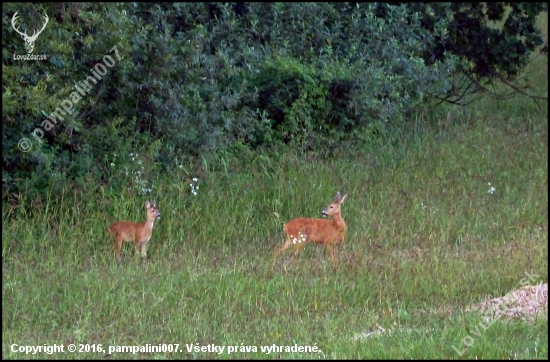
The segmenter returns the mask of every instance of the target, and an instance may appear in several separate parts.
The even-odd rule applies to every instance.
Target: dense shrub
[[[460,71],[478,84],[500,77],[516,74],[541,38],[531,24],[543,5],[513,4],[502,31],[488,27],[488,21],[505,19],[504,5],[476,5],[472,3],[403,4],[395,3],[88,3],[8,3],[3,8],[3,27],[8,30],[3,38],[3,198],[23,194],[30,199],[43,196],[44,189],[59,193],[67,185],[83,188],[101,184],[121,185],[110,164],[129,168],[130,154],[148,155],[150,167],[172,168],[177,160],[189,160],[226,152],[244,154],[258,148],[295,149],[314,153],[333,149],[339,145],[365,142],[392,127],[397,127],[436,98],[454,101],[461,90],[454,82]],[[11,19],[18,10],[18,24],[30,34],[46,12],[50,21],[36,42],[34,54],[47,54],[47,61],[23,61],[14,59],[14,54],[25,54],[24,42],[11,26]],[[66,99],[74,100],[74,109],[55,124],[44,122]],[[106,70],[80,99],[74,99],[75,89],[102,67]],[[33,142],[32,150],[21,153],[18,142],[25,136]]]

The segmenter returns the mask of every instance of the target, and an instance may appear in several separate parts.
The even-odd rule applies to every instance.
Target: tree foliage
[[[462,104],[468,99],[468,95],[480,92],[487,92],[494,97],[505,98],[515,96],[518,91],[537,100],[536,96],[521,91],[529,86],[525,84],[514,84],[521,69],[526,66],[531,54],[542,42],[540,30],[536,26],[536,18],[542,12],[547,12],[547,4],[539,2],[525,3],[510,3],[506,2],[488,3],[417,3],[408,5],[410,9],[421,13],[421,22],[424,28],[432,32],[439,19],[448,18],[447,33],[442,37],[436,34],[434,43],[426,50],[424,58],[428,64],[439,61],[444,62],[448,55],[454,55],[460,60],[453,74],[453,86],[451,91],[446,94],[438,94],[433,96],[447,102]],[[488,87],[496,82],[500,82],[512,87],[510,91],[495,92]]]
[[[546,7],[538,3],[6,3],[2,9],[3,37],[3,197],[59,191],[68,185],[77,189],[116,180],[113,165],[125,165],[135,153],[147,155],[151,173],[174,166],[175,160],[246,149],[287,147],[315,152],[366,142],[390,127],[398,127],[416,111],[438,100],[457,102],[495,80],[512,82],[542,40],[533,20]],[[36,41],[34,54],[46,54],[47,61],[27,61],[16,59],[15,54],[25,54],[25,43],[10,25],[15,12],[21,15],[18,24],[30,34],[45,12],[50,22]],[[48,120],[69,99],[73,107],[54,123]],[[20,151],[22,137],[33,142],[29,152]],[[86,80],[91,84],[78,98],[74,95]],[[491,24],[495,21],[502,23],[501,28]]]

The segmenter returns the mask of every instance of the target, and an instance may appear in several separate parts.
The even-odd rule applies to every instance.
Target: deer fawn
[[[312,243],[323,244],[330,261],[334,264],[335,259],[333,247],[343,242],[346,234],[346,225],[341,215],[340,207],[347,195],[342,196],[338,191],[332,203],[328,205],[326,209],[322,211],[322,216],[330,216],[333,218],[328,220],[309,218],[296,218],[285,224],[283,228],[285,236],[284,244],[279,248],[274,251],[274,255],[272,267],[274,266],[277,256],[293,245],[294,251],[292,259],[297,257],[302,248],[308,243]]]
[[[147,244],[151,237],[155,219],[161,217],[161,213],[156,206],[156,201],[150,202],[147,200],[145,204],[147,211],[147,217],[145,222],[139,223],[122,221],[114,223],[110,226],[109,230],[115,241],[115,253],[119,262],[121,259],[121,248],[124,241],[130,242],[134,242],[136,253],[141,254],[142,259],[146,259],[146,252]]]

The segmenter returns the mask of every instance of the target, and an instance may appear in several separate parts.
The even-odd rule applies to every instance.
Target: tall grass
[[[501,296],[518,287],[526,272],[537,274],[536,282],[547,281],[548,229],[548,110],[520,97],[504,103],[483,97],[467,109],[450,107],[431,116],[431,126],[413,124],[390,142],[367,145],[363,151],[326,160],[305,159],[292,154],[275,156],[254,155],[246,165],[230,158],[205,160],[198,175],[191,168],[150,175],[147,181],[155,185],[154,195],[142,196],[135,191],[114,192],[109,185],[90,185],[89,193],[75,196],[72,202],[58,203],[55,194],[38,206],[30,217],[5,207],[2,220],[2,358],[99,358],[107,356],[108,347],[179,344],[177,352],[112,353],[114,358],[484,358],[548,358],[548,318],[537,319],[534,323],[500,320],[476,337],[468,348],[463,343],[482,319],[478,314],[462,312],[462,308],[489,296]],[[349,193],[341,212],[348,225],[347,239],[338,251],[339,266],[333,270],[322,248],[309,244],[292,264],[285,254],[271,270],[271,250],[282,243],[282,224],[295,217],[317,217],[336,192]],[[131,245],[125,245],[123,263],[117,264],[107,229],[115,220],[145,221],[144,201],[148,197],[156,198],[163,217],[156,222],[145,263],[138,260]],[[547,95],[547,58],[538,58],[530,69],[537,92]],[[65,353],[27,355],[11,351],[14,343],[21,346],[64,344]],[[297,346],[317,347],[317,352],[262,352],[260,346]],[[68,344],[101,344],[105,352],[67,353]],[[188,351],[188,344],[226,346],[224,353]],[[200,175],[199,188],[194,195],[188,180]],[[241,346],[256,346],[257,352],[240,352]],[[237,346],[236,351],[228,355],[228,346]],[[386,333],[368,335],[383,328]]]

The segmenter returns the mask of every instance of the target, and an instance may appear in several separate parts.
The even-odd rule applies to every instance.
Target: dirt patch
[[[533,321],[538,316],[543,316],[548,317],[548,286],[545,282],[534,286],[525,286],[519,289],[510,292],[504,296],[499,298],[492,298],[466,308],[465,311],[493,312],[495,317],[499,318],[503,317],[511,319],[516,319],[518,318],[529,321]]]
[[[465,308],[465,312],[477,311],[486,314],[493,313],[493,319],[499,319],[503,317],[506,319],[521,319],[527,321],[533,321],[538,317],[543,317],[548,318],[548,286],[545,282],[534,286],[526,286],[510,292],[502,297],[489,299]],[[399,328],[393,329],[386,329],[376,324],[366,331],[356,334],[351,340],[363,340],[371,337],[398,332],[408,332],[419,331],[415,329],[403,329]],[[458,310],[454,308],[441,308],[437,311],[453,314]]]

